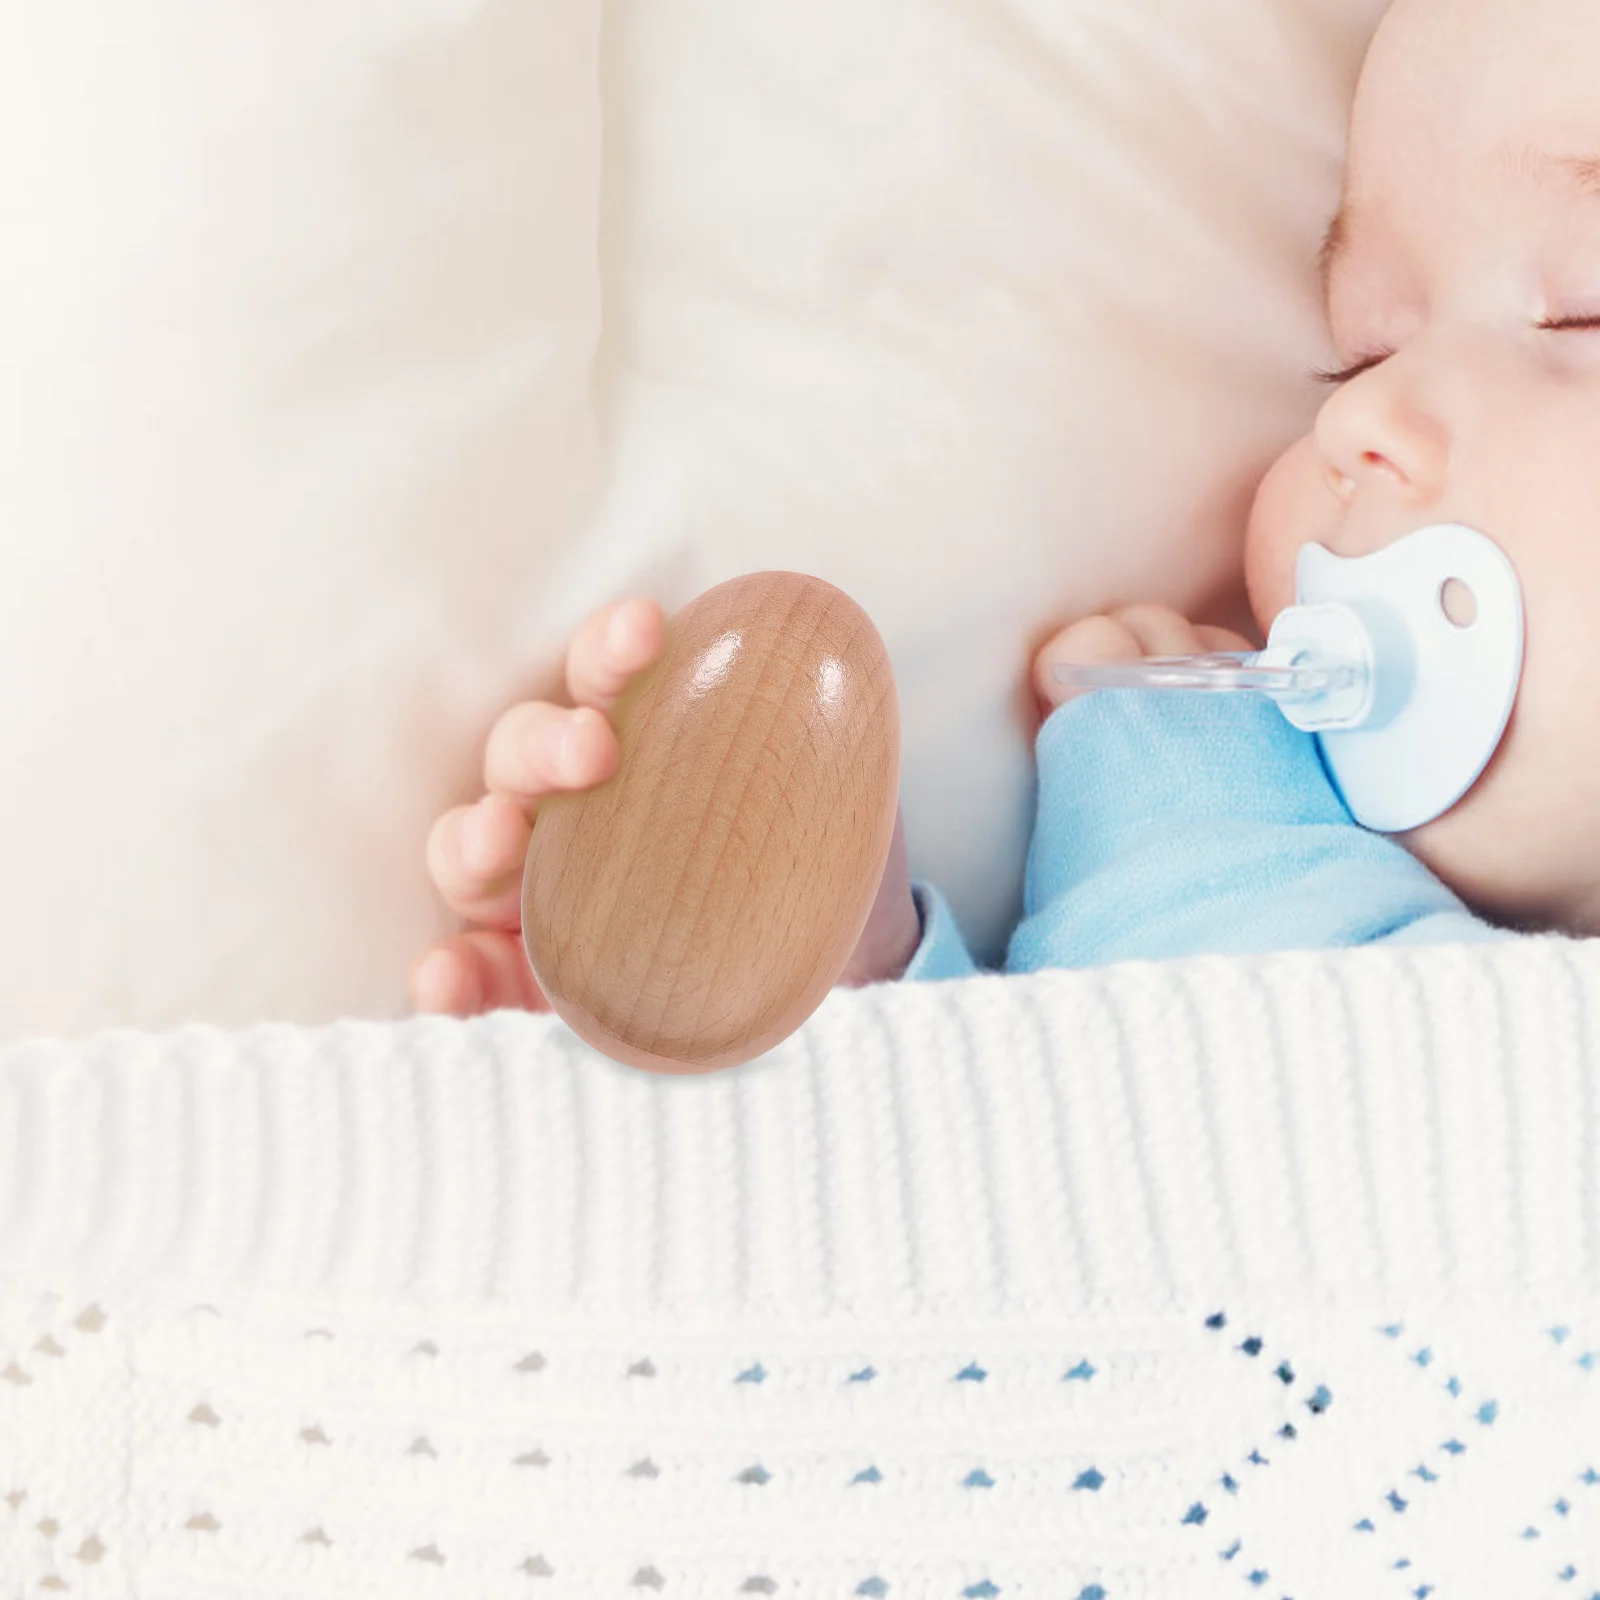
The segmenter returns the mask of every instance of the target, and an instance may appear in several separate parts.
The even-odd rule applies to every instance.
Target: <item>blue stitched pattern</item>
[[[284,1575],[360,1547],[360,1524],[336,1490],[386,1470],[419,1524],[390,1558],[453,1578],[478,1570],[516,1575],[529,1600],[570,1600],[594,1580],[562,1543],[567,1525],[598,1502],[618,1518],[614,1590],[653,1595],[831,1593],[883,1600],[939,1593],[951,1600],[1130,1600],[1135,1593],[1183,1593],[1186,1569],[1218,1569],[1246,1600],[1600,1600],[1600,1364],[1583,1359],[1600,1341],[1578,1324],[1449,1310],[1395,1320],[1280,1300],[1277,1307],[1167,1308],[1035,1327],[1022,1317],[885,1340],[842,1318],[834,1344],[790,1340],[781,1325],[706,1335],[692,1324],[642,1352],[622,1325],[609,1340],[524,1328],[499,1337],[423,1324],[368,1354],[409,1374],[399,1413],[350,1404],[348,1370],[332,1357],[362,1330],[338,1324],[281,1334],[297,1350],[292,1415],[277,1417],[217,1368],[215,1381],[172,1402],[162,1351],[207,1352],[227,1320],[207,1305],[142,1349],[131,1371],[152,1374],[139,1415],[172,1410],[159,1470],[184,1489],[174,1532],[201,1551],[224,1542],[248,1510],[211,1490],[215,1464],[238,1434],[251,1456],[280,1424],[286,1451],[262,1485],[304,1484],[324,1499],[283,1554]],[[62,1525],[43,1475],[30,1482],[20,1446],[40,1453],[83,1395],[130,1367],[101,1314],[34,1318],[0,1350],[0,1571],[71,1577],[119,1556],[114,1526]],[[467,1414],[488,1419],[477,1459],[516,1481],[520,1518],[502,1529],[468,1501],[441,1518],[434,1491],[461,1456]],[[810,1547],[762,1534],[801,1513],[823,1531]],[[1159,1560],[1124,1584],[1117,1554],[1130,1548],[1160,1550]],[[695,1507],[688,1544],[674,1543],[684,1505]],[[709,1551],[694,1529],[714,1525],[724,1533]],[[473,1384],[495,1402],[461,1410]],[[1498,1575],[1493,1588],[1473,1580],[1479,1561]],[[1559,1446],[1530,1459],[1530,1437]]]
[[[1224,1494],[1236,1500],[1250,1477],[1249,1469],[1269,1468],[1272,1458],[1258,1445],[1246,1454],[1237,1477],[1232,1470],[1223,1470],[1215,1481]],[[1279,1357],[1275,1363],[1260,1368],[1262,1377],[1277,1385],[1279,1394],[1285,1399],[1305,1386],[1290,1357]],[[1330,1387],[1318,1381],[1306,1394],[1293,1396],[1313,1420],[1325,1416],[1334,1403]],[[1232,1348],[1249,1363],[1258,1363],[1268,1347],[1262,1334],[1252,1331]],[[1253,1562],[1243,1562],[1237,1569],[1245,1582],[1254,1590],[1264,1590],[1271,1583],[1271,1569]],[[1203,1499],[1191,1502],[1181,1515],[1180,1525],[1199,1528],[1208,1524],[1213,1511]],[[1280,1417],[1270,1431],[1272,1440],[1288,1444],[1300,1439],[1300,1430],[1289,1417]],[[1244,1539],[1235,1535],[1219,1546],[1216,1554],[1225,1562],[1236,1563],[1245,1550]],[[1221,1309],[1203,1318],[1203,1327],[1207,1334],[1220,1334],[1229,1327],[1229,1315]],[[1285,1593],[1281,1600],[1293,1600],[1293,1596]]]

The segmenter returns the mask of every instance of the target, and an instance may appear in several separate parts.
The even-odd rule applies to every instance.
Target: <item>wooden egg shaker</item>
[[[589,1044],[622,1063],[669,1073],[703,1073],[750,1060],[798,1029],[837,981],[864,930],[887,861],[897,811],[900,744],[898,701],[886,649],[868,615],[845,594],[823,580],[787,571],[737,577],[702,594],[669,620],[662,657],[631,682],[610,713],[622,749],[619,769],[603,786],[541,800],[527,856],[522,895],[523,938],[535,976],[556,1012]]]

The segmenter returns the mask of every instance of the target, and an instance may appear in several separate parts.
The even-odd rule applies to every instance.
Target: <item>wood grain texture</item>
[[[809,1016],[841,974],[868,918],[891,846],[898,794],[900,749],[898,702],[887,652],[871,620],[850,597],[820,579],[786,571],[738,577],[705,592],[669,621],[663,657],[633,681],[611,712],[622,749],[618,773],[598,788],[540,802],[523,882],[523,937],[535,975],[557,1013],[594,1047],[627,1064],[668,1072],[703,1072],[738,1064],[777,1044]]]

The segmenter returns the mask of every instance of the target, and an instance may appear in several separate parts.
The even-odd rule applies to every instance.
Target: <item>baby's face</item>
[[[1519,698],[1505,741],[1474,789],[1448,814],[1403,838],[1413,852],[1471,903],[1510,922],[1600,933],[1600,387],[1600,4],[1595,0],[1398,0],[1382,24],[1364,68],[1354,111],[1343,206],[1327,247],[1329,322],[1343,381],[1336,382],[1310,433],[1282,455],[1261,486],[1251,518],[1246,563],[1252,606],[1264,631],[1292,597],[1297,549],[1313,540],[1344,556],[1365,555],[1433,522],[1462,522],[1493,538],[1517,567],[1526,606],[1526,656]]]

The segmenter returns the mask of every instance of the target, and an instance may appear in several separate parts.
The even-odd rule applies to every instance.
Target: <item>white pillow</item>
[[[1348,90],[1381,0],[807,0],[647,0],[609,7],[596,61],[600,0],[509,6],[482,0],[321,0],[242,9],[194,0],[58,0],[18,10],[0,57],[0,552],[0,893],[0,1035],[404,1013],[406,965],[454,923],[425,880],[422,844],[436,812],[474,794],[489,721],[513,699],[548,686],[569,629],[590,605],[647,586],[672,607],[734,572],[788,566],[831,578],[868,607],[892,649],[905,721],[904,801],[914,869],[945,887],[979,955],[997,959],[1015,910],[1033,795],[1024,681],[1031,649],[1065,619],[1109,603],[1152,597],[1194,608],[1233,585],[1242,515],[1257,470],[1307,419],[1314,398],[1298,369],[1324,356],[1309,262],[1334,196]],[[594,376],[602,435],[597,459],[587,385]]]
[[[607,491],[574,583],[574,608],[643,584],[674,605],[734,573],[769,566],[813,571],[850,592],[878,622],[898,672],[904,734],[903,801],[913,870],[942,884],[979,955],[997,962],[1016,915],[1033,802],[1028,668],[1034,648],[1068,619],[1111,604],[1147,600],[1225,611],[1253,482],[1272,455],[1307,423],[1317,398],[1304,370],[1325,359],[1312,261],[1335,197],[1347,106],[1359,60],[1384,0],[806,0],[641,0],[609,14],[605,69],[608,180],[603,252],[609,287],[603,381]]]
[[[423,844],[433,814],[473,790],[489,721],[528,678],[562,624],[543,621],[541,576],[580,527],[596,464],[589,383],[598,331],[599,0],[292,0],[243,7],[206,0],[51,0],[10,8],[0,54],[0,1037],[182,1022],[402,1014],[405,969],[425,942],[454,926],[424,877]]]

